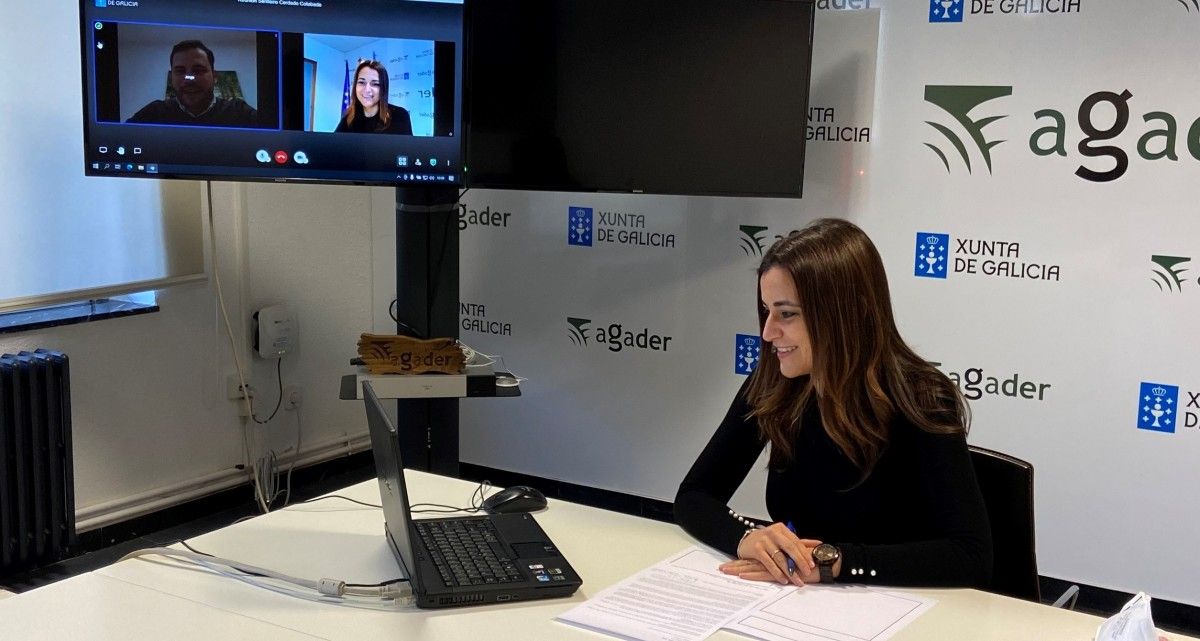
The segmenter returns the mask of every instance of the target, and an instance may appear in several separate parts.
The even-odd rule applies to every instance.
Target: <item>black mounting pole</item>
[[[451,186],[430,186],[426,187],[397,187],[396,194],[396,277],[397,318],[421,334],[422,338],[458,338],[459,294],[459,271],[458,188]],[[407,467],[457,477],[459,462],[459,419],[457,398],[399,399],[397,424],[402,458]],[[398,325],[397,333],[407,333]]]

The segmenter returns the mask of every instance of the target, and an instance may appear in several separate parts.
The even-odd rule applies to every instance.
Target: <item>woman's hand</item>
[[[755,559],[736,559],[718,566],[723,573],[737,576],[742,579],[760,581],[777,581],[776,577],[770,573],[761,562]],[[789,578],[790,582],[798,586],[802,586],[809,583],[815,584],[820,583],[819,571],[813,570],[802,573],[803,564],[798,564],[795,573]]]
[[[739,559],[720,565],[721,572],[752,580],[772,580],[782,584],[791,582],[797,585],[819,581],[819,575],[811,555],[811,549],[822,542],[809,539],[800,539],[782,523],[775,523],[770,526],[752,531],[740,541],[737,551]],[[795,572],[788,573],[788,559],[794,562]]]

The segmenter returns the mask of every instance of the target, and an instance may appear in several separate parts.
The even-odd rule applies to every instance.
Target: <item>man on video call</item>
[[[170,55],[170,82],[176,96],[169,99],[152,101],[125,122],[138,123],[247,127],[258,127],[257,111],[240,98],[215,98],[214,53],[199,40],[186,40],[174,45]]]

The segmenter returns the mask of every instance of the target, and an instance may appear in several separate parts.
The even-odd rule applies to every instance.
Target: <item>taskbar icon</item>
[[[456,175],[436,174],[401,173],[397,176],[399,180],[407,182],[426,183],[451,183],[455,182]]]
[[[155,174],[159,173],[159,166],[155,163],[132,163],[110,162],[93,162],[89,165],[93,171],[101,172],[120,173],[140,173]]]

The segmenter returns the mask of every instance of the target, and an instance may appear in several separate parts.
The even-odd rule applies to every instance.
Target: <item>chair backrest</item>
[[[988,449],[970,446],[970,455],[987,510],[993,540],[994,558],[991,591],[1001,594],[1034,601],[1040,601],[1040,595],[1036,556],[1034,519],[1033,468],[1028,462]]]

